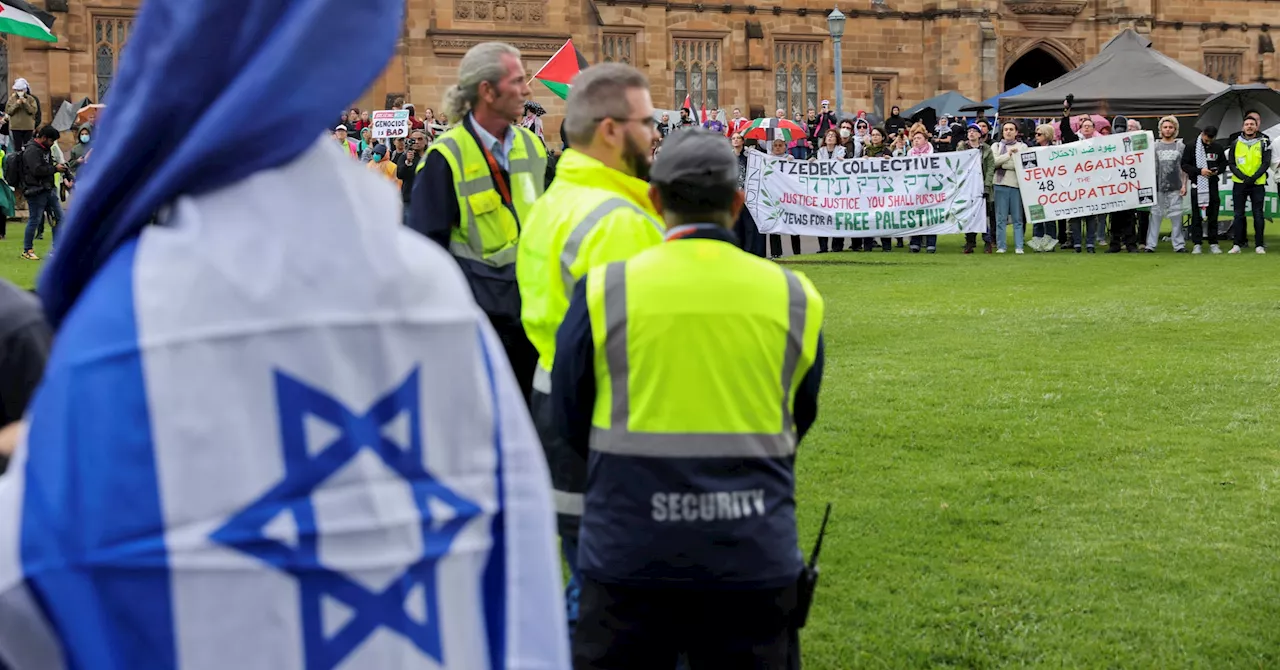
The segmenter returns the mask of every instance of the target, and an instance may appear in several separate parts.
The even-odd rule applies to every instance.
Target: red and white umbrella
[[[748,126],[744,135],[744,139],[767,140],[781,139],[789,141],[806,137],[803,129],[795,123],[784,118],[769,117],[756,119]]]

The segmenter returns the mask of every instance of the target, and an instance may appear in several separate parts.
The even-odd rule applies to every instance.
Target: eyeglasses
[[[597,124],[607,119],[623,124],[630,123],[640,123],[649,129],[653,129],[657,127],[657,123],[650,117],[626,118],[628,117],[604,117],[594,120]]]

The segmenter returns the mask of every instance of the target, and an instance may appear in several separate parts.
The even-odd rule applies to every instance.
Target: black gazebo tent
[[[1202,74],[1153,49],[1150,40],[1127,28],[1105,45],[1097,57],[1072,71],[1030,92],[1001,99],[999,112],[1001,117],[1059,117],[1062,113],[1063,103],[1068,94],[1074,95],[1073,110],[1078,113],[1148,117],[1197,115],[1201,104],[1207,97],[1224,89],[1226,85]]]

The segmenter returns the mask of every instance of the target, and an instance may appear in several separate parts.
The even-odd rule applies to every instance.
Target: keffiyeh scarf
[[[1209,178],[1204,176],[1202,172],[1196,178],[1197,206],[1203,208],[1208,206],[1210,197],[1209,187]],[[1196,167],[1200,170],[1207,168],[1207,158],[1203,141],[1197,138],[1195,142],[1196,147],[1195,160]]]

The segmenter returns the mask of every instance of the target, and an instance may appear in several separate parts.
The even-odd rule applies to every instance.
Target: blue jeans
[[[1071,230],[1073,238],[1073,246],[1077,249],[1081,247],[1082,239],[1082,222],[1084,227],[1083,233],[1083,237],[1085,245],[1090,248],[1095,247],[1095,240],[1098,238],[1101,225],[1102,215],[1091,215],[1083,217],[1077,218],[1071,220]]]
[[[995,193],[995,222],[996,244],[999,249],[1006,249],[1006,220],[1010,219],[1014,229],[1014,243],[1016,249],[1023,249],[1024,226],[1023,209],[1019,188],[997,185],[994,187]]]
[[[57,228],[62,218],[62,211],[59,199],[55,190],[51,190],[26,196],[29,209],[29,217],[24,236],[24,251],[32,250],[35,233],[42,223],[46,211],[52,212],[54,222],[51,231],[51,244],[56,243]]]

